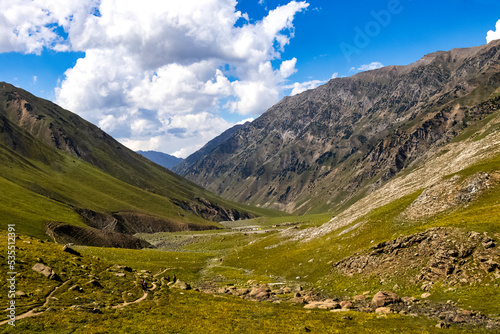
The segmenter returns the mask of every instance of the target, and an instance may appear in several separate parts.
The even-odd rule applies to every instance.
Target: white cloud
[[[219,117],[203,112],[204,113],[180,115],[171,118],[168,123],[162,125],[161,131],[147,136],[141,136],[122,138],[117,138],[125,145],[134,150],[162,150],[178,157],[185,158],[203,146],[204,144],[232,126],[232,124]],[[139,120],[135,125],[139,131],[148,130],[149,124],[143,120]]]
[[[294,84],[285,86],[285,88],[289,89],[293,89],[292,90],[290,94],[291,96],[299,94],[307,90],[313,89],[321,85],[326,83],[328,81],[316,80],[310,80],[312,81],[302,82],[303,83],[295,82]]]
[[[487,36],[486,37],[487,43],[488,43],[494,40],[500,39],[500,20],[498,20],[495,27],[496,31],[491,30],[487,32]]]
[[[378,62],[371,62],[373,63],[361,65],[357,70],[362,71],[366,71],[378,69],[384,67],[384,66],[382,63]]]
[[[40,53],[45,48],[57,51],[84,51],[86,56],[78,60],[75,66],[66,71],[65,78],[56,90],[56,103],[83,116],[134,148],[160,149],[166,152],[188,152],[232,125],[218,116],[221,109],[244,115],[259,115],[278,101],[282,95],[285,80],[296,71],[296,58],[279,62],[281,54],[294,35],[293,17],[310,5],[304,1],[292,1],[269,12],[262,20],[250,24],[249,15],[236,10],[236,0],[213,0],[209,1],[187,0],[180,1],[88,0],[69,2],[61,0],[1,0],[4,10],[0,15],[0,52]],[[245,20],[245,25],[234,26],[239,19]]]
[[[38,78],[35,74],[33,77],[33,83],[36,84],[38,80]]]
[[[244,124],[248,122],[251,122],[255,119],[251,117],[252,118],[248,118],[240,121],[236,123],[236,125],[240,125]]]

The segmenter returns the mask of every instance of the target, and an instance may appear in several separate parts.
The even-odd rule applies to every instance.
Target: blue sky
[[[350,76],[360,71],[388,65],[406,65],[431,52],[485,44],[488,30],[493,38],[500,38],[496,24],[500,19],[500,2],[495,0],[444,0],[324,1],[320,0],[298,1],[256,0],[169,1],[87,0],[69,4],[61,0],[12,0],[2,5],[6,10],[0,14],[0,79],[25,89],[38,96],[51,100],[91,121],[134,150],[156,150],[184,157],[235,123],[257,117],[281,98],[321,84],[333,77]]]

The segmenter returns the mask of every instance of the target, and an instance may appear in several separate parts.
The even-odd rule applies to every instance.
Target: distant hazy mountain
[[[140,154],[143,156],[159,165],[171,170],[176,166],[184,160],[182,159],[165,153],[154,151],[142,151],[140,150],[136,152]]]
[[[344,78],[333,79],[323,86],[283,99],[250,124],[236,131],[194,164],[181,171],[181,175],[224,197],[255,205],[298,213],[338,210],[369,194],[397,175],[409,169],[424,165],[427,157],[440,151],[444,144],[451,142],[480,122],[491,120],[499,102],[500,88],[500,40],[482,46],[434,52],[407,66],[390,66]]]

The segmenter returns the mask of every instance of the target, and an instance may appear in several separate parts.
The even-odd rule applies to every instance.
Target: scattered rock
[[[383,307],[387,305],[393,304],[398,302],[402,299],[396,294],[392,292],[384,291],[380,291],[375,294],[375,295],[372,300],[372,306],[375,308]]]
[[[390,307],[378,307],[375,311],[375,313],[380,314],[388,314],[393,313],[393,312]]]
[[[425,299],[431,296],[431,294],[427,292],[425,294],[424,292],[421,296],[422,299]]]
[[[492,241],[490,241],[486,243],[483,243],[483,247],[486,249],[494,248],[495,247],[495,243]]]
[[[366,295],[356,295],[355,297],[354,295],[354,300],[357,301],[362,301],[366,300],[367,296],[366,298]]]
[[[60,277],[52,270],[52,268],[44,264],[40,263],[36,263],[32,268],[32,270],[42,274],[51,280],[62,281]]]
[[[354,308],[354,306],[352,302],[348,301],[343,301],[339,303],[341,304],[340,305],[342,309],[350,309]]]
[[[190,290],[191,288],[191,286],[187,283],[183,281],[179,280],[178,280],[172,285],[170,286],[173,288],[177,288],[181,290]]]
[[[15,293],[16,299],[17,297],[22,298],[27,297],[28,295],[22,291],[16,291]]]

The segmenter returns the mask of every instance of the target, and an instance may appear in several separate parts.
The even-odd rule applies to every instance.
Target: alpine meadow
[[[399,0],[339,2],[319,0],[298,1],[238,0],[133,1],[85,0],[69,4],[65,1],[3,0],[0,16],[0,243],[0,333],[500,333],[500,57],[500,3],[488,0],[446,0],[442,2]]]

